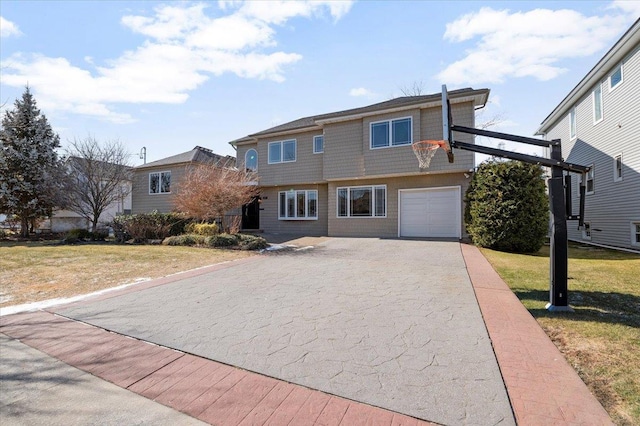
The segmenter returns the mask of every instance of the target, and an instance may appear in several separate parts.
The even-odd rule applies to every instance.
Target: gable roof
[[[233,145],[245,142],[255,142],[258,137],[299,130],[307,128],[310,130],[321,127],[324,123],[350,120],[391,111],[420,107],[422,108],[441,105],[441,93],[425,95],[400,97],[363,107],[306,117],[275,126],[268,129],[229,142]],[[449,91],[448,95],[451,103],[456,103],[473,101],[475,106],[484,106],[488,99],[489,89],[479,89],[466,88]]]
[[[216,154],[210,149],[198,146],[195,146],[192,150],[141,165],[135,168],[138,169],[162,166],[193,162],[206,163],[216,163],[223,167],[231,167],[235,166],[235,157],[229,156],[223,156]]]
[[[573,89],[569,93],[543,121],[535,134],[538,135],[543,135],[548,132],[558,119],[565,116],[568,112],[584,95],[590,91],[594,83],[601,80],[603,76],[607,76],[628,54],[640,44],[640,19],[638,19],[622,36],[614,45]]]

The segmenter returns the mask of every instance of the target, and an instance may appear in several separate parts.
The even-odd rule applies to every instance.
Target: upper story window
[[[370,148],[372,149],[403,145],[407,145],[412,143],[412,117],[376,122],[372,122],[370,125]]]
[[[297,144],[295,139],[291,139],[293,140],[289,140],[274,142],[270,142],[268,145],[268,163],[273,164],[287,162],[296,162],[296,146]]]
[[[623,167],[622,154],[621,154],[614,156],[614,180],[615,182],[620,181],[622,181],[623,177]]]
[[[614,89],[623,82],[623,68],[622,64],[619,64],[613,71],[610,75],[609,78],[609,89],[610,91]]]
[[[592,96],[593,104],[593,116],[594,124],[599,123],[603,118],[602,92],[602,86],[600,83],[593,92]]]
[[[589,170],[586,174],[586,193],[589,194],[595,193],[594,192],[595,169],[595,168],[593,164],[592,163]]]
[[[313,141],[313,153],[315,154],[324,152],[324,139],[323,135],[318,135],[320,136],[314,136]]]
[[[572,108],[570,112],[570,139],[572,139],[576,138],[576,109]]]
[[[337,189],[337,217],[386,217],[386,185],[380,185],[377,186],[343,187]]]
[[[256,171],[258,167],[258,155],[256,150],[252,148],[245,153],[245,168],[248,170],[252,171]]]
[[[279,220],[317,220],[318,216],[318,190],[291,190],[279,192]]]
[[[155,172],[149,174],[149,194],[155,194],[170,193],[171,179],[171,171],[165,171],[163,172]]]

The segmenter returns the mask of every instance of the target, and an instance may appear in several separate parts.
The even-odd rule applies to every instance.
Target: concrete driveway
[[[514,424],[513,414],[458,243],[450,242],[335,238],[311,249],[262,255],[249,262],[177,282],[59,310],[59,314],[127,335],[340,396],[442,424]]]

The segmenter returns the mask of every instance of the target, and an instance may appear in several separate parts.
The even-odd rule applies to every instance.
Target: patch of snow
[[[4,307],[0,307],[0,316],[10,315],[17,313],[33,311],[44,309],[54,306],[66,304],[86,299],[129,287],[152,279],[148,277],[140,277],[142,278],[137,278],[133,281],[122,285],[117,286],[82,295],[75,296],[67,298],[58,298],[12,306]]]

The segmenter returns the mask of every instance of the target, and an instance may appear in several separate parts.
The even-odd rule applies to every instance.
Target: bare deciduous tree
[[[258,194],[257,177],[253,172],[221,167],[215,164],[192,165],[178,185],[174,201],[176,208],[183,213],[203,221],[215,219],[220,219],[225,230],[230,229],[232,224],[227,223],[226,213],[234,209],[240,208],[251,201]]]
[[[81,140],[76,139],[72,142],[69,150],[67,164],[69,176],[67,185],[68,209],[77,213],[88,220],[91,224],[91,229],[95,233],[101,214],[115,203],[119,203],[129,194],[131,186],[132,172],[130,161],[130,155],[119,141],[109,141],[102,144],[91,136]]]
[[[426,91],[423,81],[415,81],[411,84],[400,87],[400,90],[403,96],[417,96],[424,95]]]
[[[476,112],[476,128],[483,129],[487,129],[498,125],[505,121],[504,113],[499,112],[495,113],[490,117],[486,119],[484,117],[486,109],[481,109]],[[403,96],[418,96],[426,94],[426,89],[423,81],[415,81],[409,85],[401,86],[400,90]],[[491,104],[491,101],[487,102]]]

